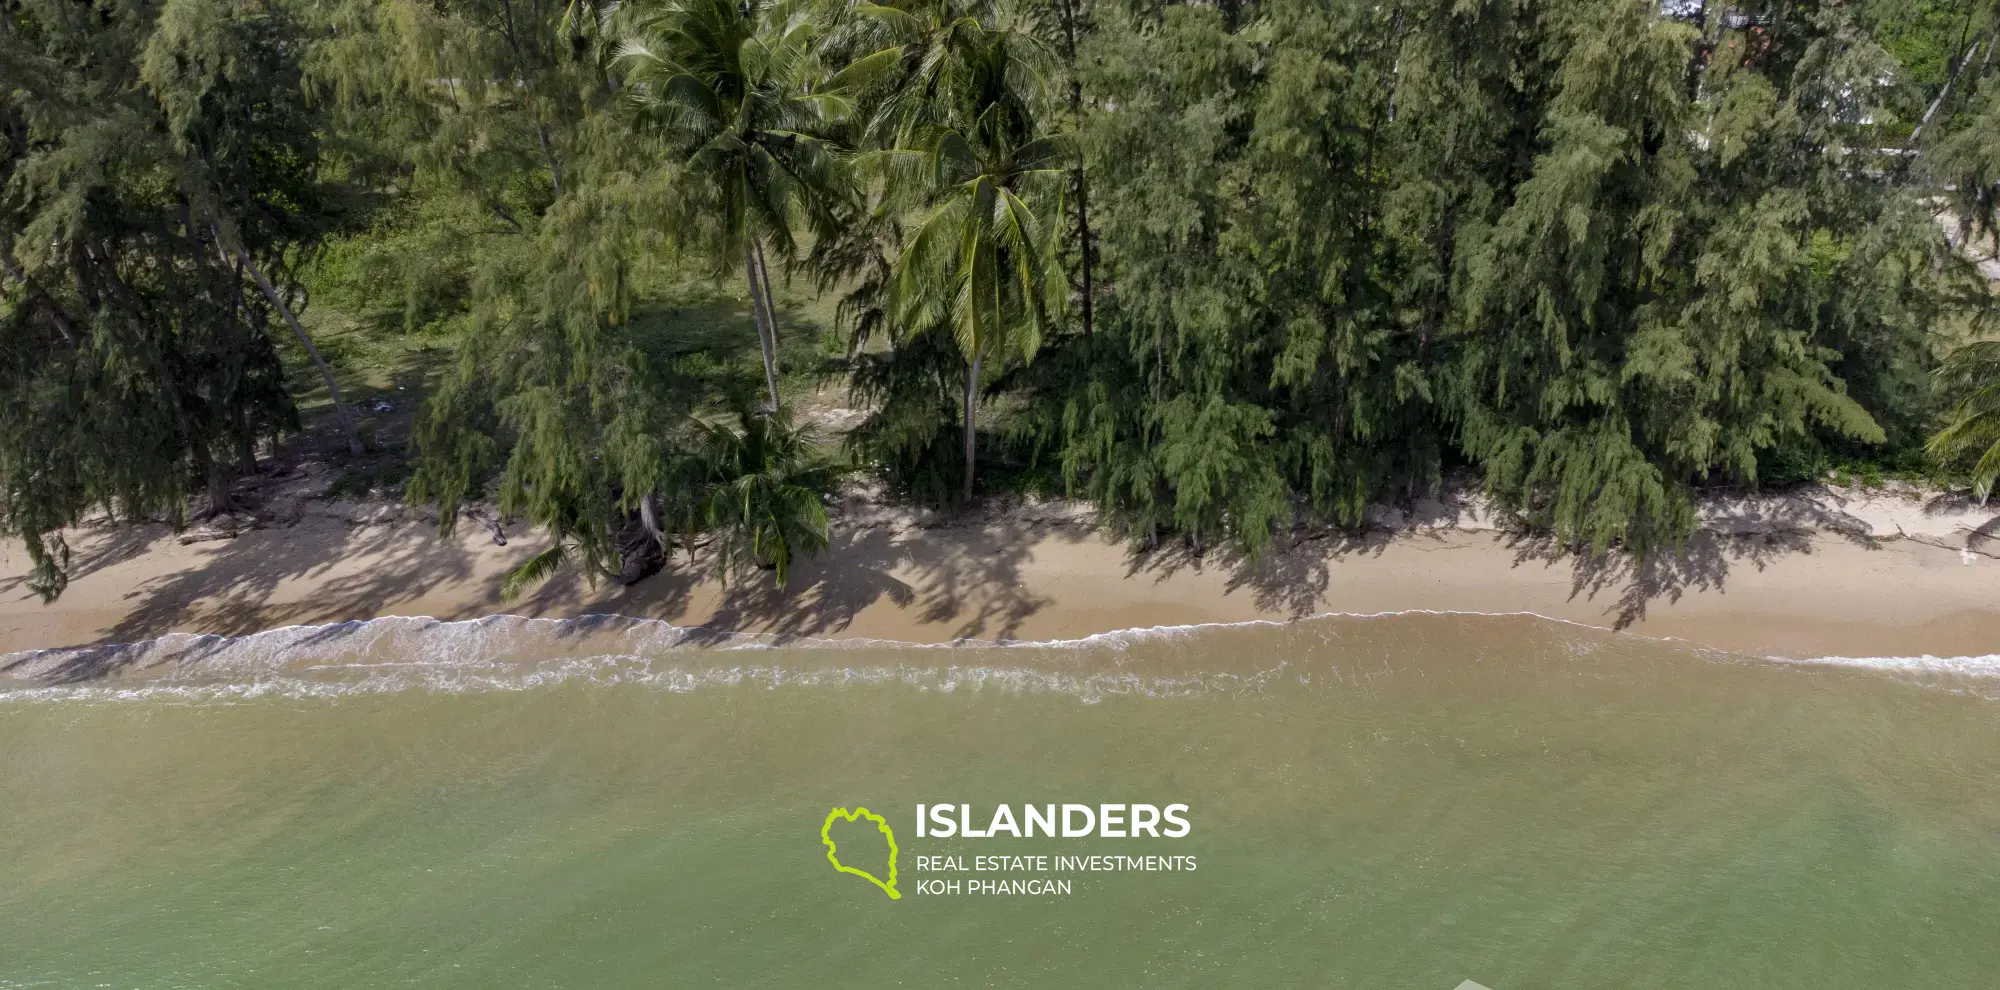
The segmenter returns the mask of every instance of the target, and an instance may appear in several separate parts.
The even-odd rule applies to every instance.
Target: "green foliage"
[[[833,487],[840,470],[820,454],[811,431],[793,423],[788,409],[761,414],[739,407],[730,422],[700,421],[695,446],[695,482],[690,523],[712,535],[718,570],[725,580],[745,568],[770,569],[778,585],[785,585],[793,560],[823,551],[829,544],[829,523],[823,500]]]
[[[1352,525],[1373,497],[1435,479],[1439,457],[1429,374],[1423,364],[1438,329],[1428,298],[1437,286],[1415,239],[1396,227],[1382,179],[1402,150],[1388,144],[1389,108],[1379,75],[1396,61],[1388,12],[1273,2],[1266,22],[1234,23],[1226,10],[1174,6],[1139,17],[1100,9],[1100,31],[1084,45],[1083,86],[1101,102],[1087,118],[1085,136],[1103,279],[1114,288],[1099,298],[1095,335],[1065,339],[1038,380],[1039,414],[1056,440],[1067,478],[1129,531],[1145,539],[1180,531],[1200,545],[1227,540],[1260,550],[1300,499],[1312,514]]]
[[[595,8],[584,3],[570,10],[550,2],[503,0],[313,0],[306,4],[321,32],[304,59],[309,90],[334,116],[327,143],[328,170],[376,208],[371,218],[335,239],[311,271],[312,283],[330,303],[373,325],[448,336],[467,331],[490,268],[513,271],[534,265],[545,217],[563,192],[588,170],[594,139],[608,129],[602,115],[614,99]]]
[[[307,289],[373,346],[406,336],[451,356],[412,431],[407,497],[438,503],[447,527],[482,492],[546,530],[552,546],[508,581],[511,594],[567,565],[593,576],[618,571],[637,531],[663,547],[712,533],[725,571],[789,565],[828,542],[822,497],[835,473],[781,403],[780,356],[800,375],[821,356],[781,329],[772,265],[840,299],[852,396],[869,413],[847,446],[906,498],[961,505],[996,464],[1016,486],[1060,479],[1131,536],[1260,550],[1295,520],[1359,526],[1372,502],[1417,496],[1463,466],[1506,508],[1576,544],[1654,552],[1686,536],[1701,486],[1789,484],[1836,471],[1904,470],[1968,466],[1982,495],[2000,475],[2000,360],[1992,349],[1995,294],[1975,265],[2000,235],[2000,20],[1989,0],[1790,1],[1754,10],[1627,0],[1146,2],[1079,0],[647,0],[621,5],[543,0],[0,0],[0,532],[27,542],[38,592],[60,593],[67,571],[62,532],[90,509],[180,519],[194,495],[226,509],[232,480],[299,425],[274,337],[321,357],[295,316]],[[369,486],[401,475],[380,453],[350,477]]]
[[[510,601],[516,600],[528,589],[549,579],[566,567],[578,548],[569,543],[558,541],[549,548],[531,557],[520,565],[507,573],[502,583],[501,592],[503,600]]]
[[[771,408],[780,404],[776,317],[765,245],[787,261],[798,254],[794,233],[801,222],[829,237],[847,173],[821,135],[853,112],[849,94],[882,59],[864,59],[833,75],[822,69],[815,44],[817,25],[806,6],[787,0],[652,0],[629,6],[620,14],[627,32],[617,57],[628,83],[627,104],[632,126],[663,141],[677,178],[676,193],[683,198],[683,238],[693,232],[720,274],[741,260],[756,316]]]
[[[470,200],[458,195],[417,193],[394,197],[375,212],[368,227],[331,240],[302,274],[319,304],[352,316],[369,329],[448,339],[463,331],[472,303],[472,288],[486,247],[510,244],[514,231],[499,228],[495,219],[481,214]]]
[[[1846,24],[1821,22],[1801,33],[1802,64],[1778,85],[1752,67],[1719,69],[1712,84],[1720,103],[1705,132],[1685,89],[1687,32],[1632,3],[1599,3],[1556,30],[1571,52],[1546,99],[1539,147],[1509,206],[1467,233],[1466,287],[1457,328],[1464,342],[1452,381],[1466,452],[1485,465],[1488,487],[1508,503],[1599,549],[1618,543],[1643,550],[1673,542],[1692,525],[1687,486],[1711,477],[1755,485],[1759,452],[1816,430],[1877,444],[1884,432],[1835,374],[1820,311],[1847,280],[1816,277],[1814,265],[1839,267],[1860,297],[1908,271],[1881,272],[1809,253],[1816,234],[1857,239],[1916,204],[1879,195],[1855,171],[1861,160],[1843,151],[1837,111],[1824,94],[1861,92],[1885,70],[1878,50],[1845,35]],[[1891,332],[1880,323],[1903,316],[1850,305],[1843,313],[1863,335]],[[1893,250],[1936,250],[1933,230]]]
[[[1962,396],[1952,410],[1949,424],[1930,440],[1928,450],[1934,457],[1947,462],[1972,461],[1971,482],[1975,496],[1983,501],[1990,495],[1996,478],[2000,478],[2000,341],[1985,340],[1968,344],[1953,354],[1945,372],[1955,378]]]
[[[0,434],[0,533],[23,540],[34,563],[31,588],[52,599],[67,583],[67,551],[61,531],[96,507],[121,517],[183,518],[191,495],[204,493],[210,512],[230,508],[230,482],[297,421],[271,336],[285,331],[278,303],[295,291],[291,263],[330,222],[317,170],[319,115],[303,96],[297,59],[305,34],[289,8],[226,0],[75,4],[18,0],[0,10],[0,240],[0,404],[9,428]]]
[[[596,8],[584,3],[568,11],[546,0],[320,0],[311,7],[322,29],[306,60],[311,89],[338,111],[338,159],[355,179],[404,185],[434,183],[469,197],[484,215],[523,234],[562,191],[587,141],[594,113],[608,102],[612,88],[599,42]]]
[[[1068,293],[1057,236],[1070,143],[1040,126],[1046,51],[1035,38],[1005,26],[989,26],[967,11],[939,1],[875,12],[905,43],[893,52],[907,56],[905,78],[879,110],[875,131],[892,146],[874,157],[891,211],[917,214],[897,253],[886,288],[887,319],[904,340],[927,333],[950,332],[964,361],[961,416],[963,481],[959,497],[970,500],[976,480],[978,409],[985,383],[1015,357],[1031,362]]]
[[[1672,22],[1650,4],[1621,0],[1370,8],[1272,0],[1237,12],[1170,5],[1135,16],[1100,9],[1083,88],[1102,101],[1086,122],[1105,282],[1096,338],[1064,341],[1078,356],[1037,385],[1039,417],[1060,441],[1071,482],[1143,537],[1173,530],[1259,549],[1294,511],[1351,525],[1371,500],[1427,488],[1451,457],[1471,460],[1502,505],[1593,549],[1669,547],[1691,528],[1693,488],[1710,483],[1760,484],[1760,465],[1790,447],[1853,449],[1914,441],[1928,420],[1933,327],[1983,305],[1930,219],[1930,189],[1894,178],[1899,163],[1863,145],[1862,121],[1880,119],[1895,64],[1842,7],[1820,7],[1750,27]]]
[[[1948,187],[1950,203],[1958,217],[1961,233],[1990,240],[2000,235],[2000,71],[1980,78],[1963,112],[1968,119],[1962,128],[1939,136],[1935,145],[1926,149],[1929,158],[1923,165]],[[1993,44],[2000,44],[2000,37],[1994,37]]]
[[[842,177],[830,147],[816,135],[852,112],[847,81],[820,68],[813,43],[816,27],[803,5],[767,2],[743,4],[714,0],[657,0],[623,10],[627,33],[618,50],[618,64],[628,82],[628,114],[635,129],[661,137],[681,185],[676,190],[689,199],[685,220],[702,225],[714,238],[707,246],[718,265],[728,266],[757,238],[768,242],[784,258],[795,254],[798,223],[828,224]]]
[[[888,351],[857,354],[851,365],[850,391],[857,404],[872,411],[847,440],[858,460],[879,473],[899,496],[919,505],[948,508],[960,505],[964,468],[961,424],[965,363],[955,341],[943,334],[921,334]]]
[[[648,494],[665,487],[673,476],[687,417],[701,397],[671,360],[650,353],[643,321],[633,319],[636,287],[652,284],[647,268],[630,262],[662,251],[655,226],[664,197],[655,176],[609,167],[600,172],[578,168],[576,184],[541,221],[534,249],[489,257],[473,288],[474,304],[455,370],[441,382],[413,436],[419,463],[407,492],[412,500],[437,502],[448,530],[461,503],[478,492],[497,465],[499,471],[498,498],[502,513],[522,515],[569,544],[590,573],[614,571],[618,553],[613,537],[616,527]]]

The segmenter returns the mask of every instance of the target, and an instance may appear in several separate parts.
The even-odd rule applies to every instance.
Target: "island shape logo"
[[[902,896],[896,888],[897,876],[897,845],[893,831],[884,817],[873,813],[863,806],[850,811],[845,808],[834,808],[827,815],[821,829],[822,840],[827,850],[827,857],[838,872],[862,877],[883,890],[892,901]],[[836,843],[831,836],[831,829],[837,820],[858,821],[864,818],[874,823],[888,841],[888,877],[887,882],[864,870],[843,864],[839,857]]]

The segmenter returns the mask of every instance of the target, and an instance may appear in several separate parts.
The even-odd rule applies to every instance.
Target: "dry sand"
[[[392,615],[465,618],[502,612],[550,616],[609,611],[694,625],[802,636],[860,636],[912,641],[1073,638],[1121,628],[1408,610],[1522,612],[1751,653],[1794,656],[1976,655],[2000,652],[2000,560],[1988,555],[1987,532],[2000,530],[2000,515],[1954,499],[1906,490],[1865,494],[1815,489],[1789,496],[1711,500],[1686,554],[1640,566],[1624,556],[1591,563],[1499,527],[1476,499],[1379,509],[1367,534],[1290,533],[1279,550],[1251,563],[1214,552],[1199,558],[1176,546],[1141,555],[1096,529],[1086,510],[1060,503],[1000,506],[960,520],[929,518],[854,495],[840,507],[832,551],[797,568],[783,592],[757,581],[727,589],[685,562],[631,587],[588,587],[572,574],[511,605],[497,595],[501,575],[543,544],[517,527],[497,546],[489,524],[468,523],[449,539],[409,509],[309,499],[266,527],[189,543],[163,526],[103,527],[75,533],[76,578],[58,602],[44,605],[23,587],[27,560],[19,545],[0,548],[0,652],[140,640],[169,632],[246,633],[277,626]]]

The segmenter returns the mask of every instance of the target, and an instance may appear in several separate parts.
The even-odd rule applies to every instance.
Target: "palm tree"
[[[1968,343],[1953,353],[1941,371],[1965,392],[1954,408],[1949,423],[1927,443],[1927,451],[1940,462],[1956,461],[1974,454],[1979,455],[1972,469],[1974,496],[1983,502],[1989,497],[1996,479],[2000,479],[2000,341],[1987,340]]]
[[[772,570],[779,586],[787,581],[792,561],[825,550],[831,533],[824,500],[842,474],[840,466],[819,453],[818,440],[808,428],[795,424],[788,409],[756,410],[744,404],[723,421],[693,420],[688,452],[671,471],[675,478],[664,497],[641,502],[647,531],[669,551],[675,543],[663,530],[678,533],[678,544],[691,552],[704,545],[715,548],[719,576],[726,581],[746,569]],[[559,537],[553,546],[523,562],[504,577],[500,592],[509,601],[573,564],[580,564],[590,582],[612,573],[596,561],[581,539]],[[578,533],[586,526],[580,521],[569,530]]]
[[[909,78],[897,96],[887,101],[877,123],[893,132],[896,150],[883,154],[891,195],[915,198],[924,211],[896,262],[890,288],[890,318],[911,334],[949,328],[966,362],[963,409],[963,498],[972,498],[976,474],[976,425],[982,380],[989,361],[1032,360],[1068,288],[1057,256],[1054,217],[1060,213],[1068,146],[1062,137],[1038,134],[1035,117],[1048,54],[1030,35],[957,11],[945,0],[927,0],[914,13],[898,10],[893,22],[922,38]]]
[[[794,425],[789,411],[781,409],[761,416],[746,408],[737,410],[733,423],[700,423],[699,463],[704,472],[691,518],[715,534],[719,573],[725,580],[744,563],[773,571],[778,585],[785,585],[792,560],[824,550],[829,544],[829,524],[823,501],[838,477],[838,468],[817,454],[815,439],[807,428]]]
[[[714,231],[721,267],[732,270],[740,257],[750,291],[771,408],[778,408],[777,327],[765,247],[785,259],[796,255],[795,226],[799,220],[821,231],[830,227],[845,184],[839,162],[823,134],[852,111],[850,92],[894,57],[864,58],[831,77],[822,72],[815,54],[815,24],[806,5],[796,0],[642,0],[626,8],[627,31],[616,55],[624,70],[634,127],[663,139],[676,156],[675,167],[691,182],[686,194]]]

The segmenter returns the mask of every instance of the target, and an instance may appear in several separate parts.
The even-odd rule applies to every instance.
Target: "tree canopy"
[[[310,359],[344,416],[336,373],[314,345],[307,302],[393,314],[381,332],[432,334],[452,355],[412,433],[409,496],[455,510],[482,494],[544,528],[552,548],[519,576],[520,587],[567,561],[595,574],[624,574],[636,540],[661,554],[708,545],[777,573],[824,544],[836,449],[791,407],[806,385],[843,384],[866,414],[843,448],[906,498],[950,507],[1006,485],[1041,484],[1090,501],[1130,537],[1259,551],[1294,522],[1358,526],[1372,503],[1417,497],[1462,472],[1522,521],[1592,550],[1666,551],[1688,534],[1703,487],[1787,485],[1849,460],[1967,470],[1981,495],[2000,473],[1994,290],[1980,270],[2000,230],[2000,19],[1990,0],[1492,0],[1216,0],[645,0],[621,5],[541,0],[0,0],[0,409],[0,530],[27,541],[42,593],[59,593],[67,573],[61,533],[91,509],[168,519],[227,507],[231,481],[302,428],[281,361]],[[834,299],[852,342],[844,354],[801,352],[777,294],[797,280]],[[712,310],[747,302],[743,334]]]

